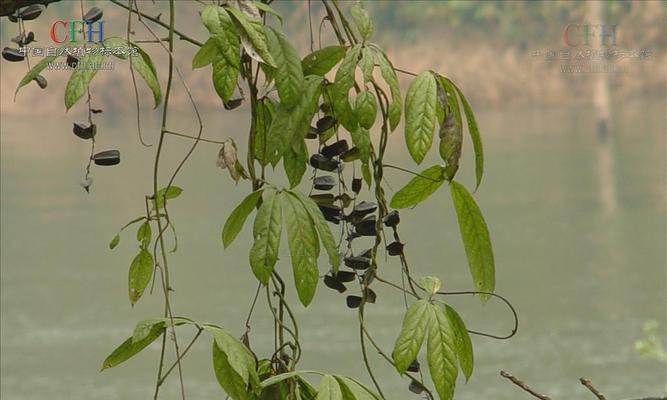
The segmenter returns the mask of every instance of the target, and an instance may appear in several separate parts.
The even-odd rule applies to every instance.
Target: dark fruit
[[[23,19],[24,21],[28,21],[33,20],[39,17],[45,8],[44,6],[40,5],[30,5],[19,12],[19,18]]]
[[[375,203],[364,201],[362,201],[355,206],[352,212],[351,216],[354,218],[359,218],[374,212],[377,208],[377,205]]]
[[[377,297],[376,293],[371,289],[369,288],[365,288],[366,302],[373,304],[375,304]]]
[[[362,179],[360,178],[354,178],[352,182],[352,189],[357,195],[360,191],[362,186]]]
[[[333,194],[327,193],[323,193],[325,194],[315,194],[310,196],[310,198],[318,204],[333,204],[335,200],[335,198]]]
[[[70,55],[68,55],[66,61],[67,65],[71,68],[76,68],[77,65],[79,61],[77,57]]]
[[[420,366],[420,365],[417,359],[413,360],[409,366],[408,365],[407,371],[416,373],[419,372]]]
[[[362,298],[358,296],[352,295],[350,295],[346,297],[346,303],[348,307],[354,309],[359,307],[362,301]]]
[[[234,98],[236,99],[231,99],[226,102],[223,102],[223,107],[227,110],[233,110],[237,108],[242,104],[243,100],[243,98]]]
[[[96,126],[97,125],[93,124],[89,126],[83,124],[75,123],[73,125],[73,133],[78,137],[86,140],[91,139],[95,136],[96,132]]]
[[[346,257],[344,260],[345,265],[350,268],[358,270],[363,270],[369,268],[370,266],[371,259],[366,257],[361,257],[358,256],[354,257]]]
[[[423,385],[417,381],[413,379],[409,385],[409,391],[416,394],[420,394],[424,392],[425,389]]]
[[[2,50],[2,57],[8,61],[13,62],[19,62],[24,60],[25,56],[17,49],[6,47]]]
[[[324,216],[325,220],[338,224],[341,219],[340,217],[341,211],[340,207],[332,204],[318,204],[318,206]]]
[[[346,140],[340,140],[330,145],[323,147],[320,152],[321,154],[330,159],[334,157],[342,154],[349,149],[348,144]]]
[[[320,154],[314,154],[310,159],[310,165],[317,169],[331,172],[337,169],[339,164],[336,160],[330,160],[324,156]]]
[[[35,37],[34,33],[33,32],[29,32],[21,44],[23,46],[24,46],[33,42]]]
[[[313,127],[310,127],[305,137],[307,139],[315,139],[318,137],[318,133],[317,128]]]
[[[336,180],[331,176],[319,176],[314,179],[314,188],[320,190],[329,190],[333,188],[336,184]]]
[[[355,272],[345,271],[338,271],[338,272],[335,277],[338,281],[343,283],[350,282],[354,281],[355,280],[357,276]]]
[[[324,282],[326,286],[332,289],[336,290],[340,293],[344,293],[346,291],[346,287],[335,277],[330,275],[325,275],[324,278]]]
[[[394,210],[385,216],[383,221],[385,226],[390,227],[394,227],[399,224],[400,220],[399,214],[397,210]]]
[[[105,166],[111,166],[116,165],[120,163],[120,152],[117,150],[109,150],[107,151],[99,152],[92,157],[92,159],[96,165]]]
[[[386,246],[386,250],[387,250],[389,255],[392,256],[397,256],[402,254],[404,245],[403,243],[396,241],[395,241]]]
[[[355,224],[355,230],[359,235],[364,236],[374,236],[377,234],[376,225],[376,219],[375,215],[373,215]]]
[[[33,78],[33,79],[38,85],[41,89],[45,89],[46,88],[48,84],[47,79],[40,75],[38,75]]]
[[[103,11],[97,7],[92,7],[83,17],[84,21],[89,24],[97,21],[101,19],[103,15]]]
[[[318,134],[320,134],[326,131],[332,127],[337,123],[336,119],[330,116],[325,116],[316,122],[316,126],[317,128]]]

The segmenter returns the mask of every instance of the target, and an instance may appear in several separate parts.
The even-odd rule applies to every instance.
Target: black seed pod
[[[21,44],[23,46],[24,46],[33,42],[35,38],[34,32],[29,32],[26,36]]]
[[[377,234],[376,225],[376,219],[375,215],[373,215],[359,222],[354,225],[356,232],[362,236],[374,236]]]
[[[423,385],[417,381],[416,380],[412,380],[408,387],[409,391],[416,394],[420,394],[424,392],[425,389]]]
[[[369,268],[370,266],[371,259],[366,257],[361,257],[358,256],[354,257],[346,257],[344,260],[345,265],[350,268],[358,270],[363,270]]]
[[[395,241],[386,246],[386,250],[387,250],[389,255],[392,256],[397,256],[402,254],[404,245],[403,243],[396,241]]]
[[[336,199],[342,202],[343,206],[343,208],[347,208],[350,204],[352,202],[352,198],[346,193],[344,193],[341,195],[336,197]]]
[[[17,23],[18,21],[18,19],[15,13],[13,14],[8,15],[8,18],[10,22]]]
[[[91,157],[96,165],[105,166],[111,166],[116,165],[120,163],[120,152],[117,150],[110,150],[106,151],[100,152]]]
[[[364,201],[362,201],[355,206],[351,214],[352,218],[359,218],[374,212],[377,208],[377,205],[375,203]]]
[[[332,144],[327,146],[325,146],[321,149],[320,153],[329,159],[342,154],[349,149],[347,141],[343,139]]]
[[[2,50],[2,57],[6,60],[12,62],[19,62],[24,60],[25,56],[17,49],[6,47]]]
[[[408,365],[407,371],[416,373],[419,372],[420,366],[420,365],[417,359],[413,360],[409,366]]]
[[[353,295],[350,295],[346,297],[346,303],[349,308],[354,309],[359,307],[361,303],[362,299],[361,297]]]
[[[318,206],[324,216],[325,220],[338,224],[341,219],[340,217],[341,211],[340,207],[332,204],[318,204]]]
[[[323,193],[325,194],[315,194],[310,196],[310,198],[318,204],[333,204],[335,200],[335,198],[333,194],[327,193]]]
[[[95,136],[96,132],[96,126],[97,125],[93,124],[89,126],[83,124],[75,123],[73,125],[73,133],[78,137],[86,140],[91,139]]]
[[[68,55],[66,61],[67,65],[71,68],[76,68],[76,65],[77,67],[79,61],[77,57],[70,55]]]
[[[385,216],[383,221],[385,226],[390,227],[394,227],[399,224],[400,220],[399,214],[397,210],[394,210]]]
[[[354,178],[352,182],[352,189],[357,195],[360,191],[362,186],[362,179],[360,178]]]
[[[42,75],[38,75],[33,78],[33,79],[38,85],[41,89],[45,89],[47,87],[48,83],[48,81]]]
[[[35,4],[36,5],[31,5],[27,7],[20,11],[19,16],[19,17],[25,21],[28,21],[33,20],[39,17],[45,8],[43,5],[39,5]]]
[[[330,116],[325,116],[316,122],[316,126],[317,128],[318,134],[320,134],[326,131],[332,127],[337,123],[336,119]]]
[[[318,133],[317,128],[313,127],[310,127],[305,137],[307,139],[315,139],[318,137]]]
[[[97,7],[93,7],[85,14],[83,18],[85,22],[90,24],[99,20],[103,17],[103,11]]]
[[[375,304],[377,297],[376,293],[371,289],[369,288],[365,288],[366,302],[373,304]]]
[[[317,169],[331,172],[337,169],[339,164],[336,160],[330,160],[320,154],[314,154],[310,159],[310,165]]]
[[[350,282],[354,281],[357,277],[356,273],[355,272],[347,271],[338,271],[337,275],[336,273],[336,278],[338,281],[343,283]]]
[[[233,110],[237,108],[242,104],[243,100],[243,98],[234,98],[236,99],[231,99],[226,102],[223,102],[223,107],[227,110]]]
[[[346,287],[336,277],[329,275],[325,275],[324,278],[324,282],[326,286],[332,289],[336,290],[340,293],[344,293],[346,291]]]
[[[319,176],[314,179],[314,188],[320,190],[329,190],[333,188],[336,184],[336,180],[331,176]]]
[[[351,162],[360,159],[360,154],[361,156],[359,149],[356,147],[352,147],[352,148],[345,152],[340,155],[341,160],[344,162]]]

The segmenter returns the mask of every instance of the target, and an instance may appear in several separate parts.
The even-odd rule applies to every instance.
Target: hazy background
[[[489,224],[496,257],[498,292],[512,299],[521,317],[520,331],[513,340],[501,342],[475,337],[476,370],[469,384],[457,386],[458,400],[530,398],[497,374],[506,369],[555,399],[591,398],[577,378],[588,377],[612,400],[666,394],[666,365],[640,357],[632,348],[646,320],[659,320],[663,338],[667,324],[666,171],[667,7],[664,2],[604,2],[599,19],[617,25],[615,50],[631,56],[601,62],[613,72],[586,72],[589,59],[549,59],[549,52],[587,50],[586,46],[567,47],[562,34],[568,24],[600,23],[586,2],[428,2],[378,1],[366,5],[375,19],[375,41],[385,48],[397,67],[413,70],[434,69],[454,79],[472,102],[485,144],[487,172],[476,197]],[[79,187],[90,147],[71,133],[72,122],[87,119],[83,100],[66,114],[62,98],[68,74],[58,71],[45,72],[50,87],[43,92],[33,83],[22,89],[14,103],[14,89],[26,70],[25,64],[0,62],[1,341],[0,396],[9,399],[147,399],[152,393],[159,351],[157,345],[116,369],[98,374],[102,359],[131,333],[136,321],[161,314],[161,295],[147,296],[132,310],[126,295],[127,268],[135,253],[134,228],[124,232],[120,246],[112,253],[106,245],[120,227],[143,212],[143,196],[150,192],[153,149],[139,146],[135,122],[134,96],[127,64],[116,62],[115,70],[99,72],[92,85],[93,105],[105,111],[97,117],[99,150],[120,149],[123,163],[113,168],[96,167],[90,196]],[[175,183],[186,190],[170,207],[179,236],[179,247],[171,262],[174,313],[217,323],[239,336],[256,286],[246,260],[252,235],[246,228],[227,252],[222,249],[220,232],[227,215],[249,189],[245,183],[235,186],[226,172],[215,167],[218,146],[202,143]],[[415,273],[440,276],[447,290],[464,290],[471,284],[449,196],[442,190],[416,209],[402,212],[401,234]],[[351,375],[369,382],[360,357],[356,312],[345,308],[343,297],[321,285],[311,308],[297,307],[305,352],[301,367]],[[225,112],[211,85],[209,69],[190,71],[194,46],[179,41],[177,61],[205,117],[204,137],[220,140],[232,137],[245,153],[248,107]],[[403,310],[400,295],[378,286],[378,304],[367,308],[371,331],[389,352],[398,333]],[[191,398],[221,398],[211,367],[209,339],[197,343],[183,364],[187,387]],[[497,303],[480,306],[478,299],[450,298],[472,329],[509,332],[511,316]],[[279,2],[274,6],[286,16],[284,28],[305,55],[309,50],[307,2]],[[51,6],[38,20],[26,23],[43,46],[49,46],[48,29],[53,19],[78,16],[79,2],[65,1]],[[196,126],[185,92],[177,82],[169,124],[174,130],[191,132]],[[261,304],[253,319],[252,346],[262,355],[272,347],[271,319]],[[399,377],[377,357],[372,360],[391,400],[409,398],[408,381]],[[178,1],[177,27],[201,40],[206,37],[195,12],[203,6],[189,1]],[[155,144],[160,110],[151,110],[151,95],[140,81],[144,137]],[[106,35],[125,35],[126,12],[106,1],[90,2],[104,9]],[[169,137],[164,164],[165,179],[187,150],[189,141]],[[388,161],[414,169],[399,128],[391,139]],[[466,140],[461,180],[470,187],[473,183],[471,145]],[[10,46],[17,27],[0,18],[0,47]],[[594,88],[601,81],[609,88],[608,107],[601,111]],[[597,134],[597,115],[608,112],[610,131],[605,139]],[[410,176],[391,170],[386,179],[396,191]],[[399,263],[391,258],[381,266],[394,281],[399,280]],[[165,2],[139,2],[151,16],[166,11]],[[158,45],[144,45],[159,66],[166,62]],[[313,2],[312,12],[316,47],[321,8]],[[164,399],[179,399],[176,384],[166,384]],[[432,151],[424,166],[438,162],[437,151]],[[149,37],[134,21],[137,39]],[[158,67],[163,87],[166,81],[165,68]],[[183,329],[180,339],[184,343],[191,333]],[[331,44],[331,35],[324,33],[322,43]],[[585,72],[568,73],[572,66]],[[278,268],[288,273],[285,261]]]

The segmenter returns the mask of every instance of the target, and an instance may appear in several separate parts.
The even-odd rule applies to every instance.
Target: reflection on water
[[[500,369],[508,370],[554,398],[571,399],[583,396],[577,378],[588,377],[610,398],[636,398],[664,391],[665,367],[634,355],[632,346],[644,321],[655,318],[665,324],[665,147],[664,104],[633,103],[615,112],[610,141],[598,144],[591,110],[567,108],[552,110],[520,109],[478,113],[486,135],[487,175],[477,197],[491,230],[497,260],[498,290],[512,299],[521,315],[521,330],[515,339],[501,343],[474,337],[477,366],[471,382],[458,388],[458,399],[516,399],[525,395],[497,375]],[[131,121],[127,127],[105,115],[98,147],[120,149],[124,160],[117,168],[95,169],[93,193],[87,196],[78,185],[88,148],[69,132],[69,119],[59,116],[49,121],[50,131],[25,130],[31,122],[2,118],[2,263],[2,397],[9,399],[42,399],[47,392],[53,399],[143,399],[151,394],[158,354],[156,346],[117,369],[98,374],[101,359],[131,332],[134,322],[161,313],[159,296],[147,296],[132,310],[126,298],[126,270],[136,249],[131,230],[113,253],[106,246],[119,227],[143,211],[142,197],[151,183],[151,150],[139,146]],[[215,168],[217,146],[202,145],[176,182],[186,190],[172,206],[173,219],[179,232],[179,249],[172,261],[175,313],[218,323],[239,335],[256,285],[247,264],[250,234],[246,228],[228,251],[221,250],[220,235],[221,224],[248,188],[233,186],[226,172]],[[401,226],[412,266],[418,275],[437,274],[449,290],[469,288],[470,281],[448,194],[441,192],[416,209],[403,212]],[[321,369],[368,378],[360,361],[356,313],[344,308],[344,298],[321,285],[313,306],[298,310],[304,349],[303,369]],[[388,289],[379,288],[378,303],[368,309],[369,328],[385,348],[391,349],[402,317],[402,298]],[[192,398],[219,398],[220,393],[210,368],[210,342],[197,343],[184,363],[185,380]],[[476,298],[449,298],[473,329],[506,333],[512,325],[508,314],[500,304],[481,306]],[[231,133],[242,148],[240,117],[228,113],[208,116],[207,136],[221,140]],[[272,334],[269,315],[261,307],[252,319],[251,343],[260,354],[270,351]],[[377,358],[372,362],[392,399],[408,398],[406,379],[400,379]],[[179,138],[169,138],[166,162],[174,165],[190,143]],[[399,264],[390,258],[382,267],[386,277],[398,282]],[[387,171],[388,182],[396,190],[410,178],[396,171]],[[462,180],[471,185],[472,158],[465,156]],[[402,150],[388,155],[392,163],[410,165]],[[166,399],[178,397],[175,384],[165,388]],[[394,134],[392,146],[404,146],[401,134]],[[427,162],[437,162],[435,151]],[[182,340],[193,334],[185,329]]]

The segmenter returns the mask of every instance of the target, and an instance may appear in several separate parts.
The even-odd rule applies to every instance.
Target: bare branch
[[[543,400],[552,400],[548,396],[537,393],[526,384],[515,377],[511,374],[505,371],[500,371],[500,375],[505,378],[509,380],[516,385],[522,389],[536,398]]]

